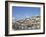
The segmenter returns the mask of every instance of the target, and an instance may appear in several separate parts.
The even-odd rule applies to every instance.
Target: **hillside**
[[[13,28],[16,30],[28,30],[39,29],[40,27],[40,16],[32,16],[31,18],[27,18],[16,21],[13,25]]]

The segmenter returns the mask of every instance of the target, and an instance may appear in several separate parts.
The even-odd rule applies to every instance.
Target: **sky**
[[[13,6],[12,9],[12,16],[14,20],[14,18],[18,19],[27,18],[33,16],[39,16],[40,14],[40,7],[23,7],[17,6]]]

